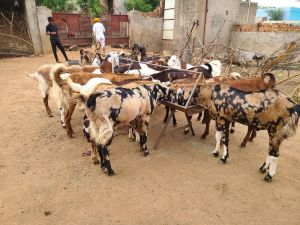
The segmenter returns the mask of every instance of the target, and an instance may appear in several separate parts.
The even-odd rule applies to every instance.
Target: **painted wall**
[[[143,16],[141,12],[133,10],[129,12],[128,11],[129,21],[129,38],[130,46],[131,46],[135,43],[139,43],[145,45],[149,51],[158,52],[162,51],[162,36],[163,22],[163,18],[144,16]]]
[[[284,15],[283,20],[286,21],[300,21],[300,8],[292,7],[284,7],[279,9],[282,9],[284,11]],[[260,8],[257,10],[256,17],[267,17],[269,21],[270,18],[267,13],[267,10],[271,8]]]
[[[300,38],[300,32],[232,32],[231,41],[231,47],[236,48],[240,48],[260,53],[264,54],[268,56],[270,55],[284,44],[288,42],[290,42],[296,39],[296,38]]]

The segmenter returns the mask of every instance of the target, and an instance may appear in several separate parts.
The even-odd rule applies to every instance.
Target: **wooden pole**
[[[296,77],[300,75],[300,74],[297,74],[293,76],[282,80],[277,82],[276,81],[276,85],[280,84],[286,81]]]

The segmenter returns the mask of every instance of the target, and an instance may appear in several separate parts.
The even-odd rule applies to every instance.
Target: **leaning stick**
[[[282,80],[277,82],[276,81],[276,85],[280,84],[291,79],[300,75],[300,74],[297,74],[293,76]]]

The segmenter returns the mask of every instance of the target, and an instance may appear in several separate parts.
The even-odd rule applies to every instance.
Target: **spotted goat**
[[[147,131],[150,118],[158,102],[164,98],[167,94],[167,87],[159,82],[151,85],[141,85],[131,88],[118,87],[104,90],[100,92],[96,92],[89,96],[86,102],[85,109],[87,117],[90,119],[90,128],[89,128],[91,137],[95,143],[100,159],[101,170],[108,173],[109,177],[110,176],[115,174],[111,166],[109,155],[109,147],[112,142],[115,127],[120,124],[125,124],[129,125],[133,123],[135,124],[135,130],[139,133],[140,139],[140,148],[146,157],[149,153],[147,146],[148,133]]]
[[[223,154],[220,161],[225,164],[229,156],[229,124],[234,120],[242,124],[253,127],[257,130],[267,130],[269,137],[269,152],[265,162],[259,169],[263,173],[268,172],[264,179],[270,183],[276,172],[277,162],[279,154],[279,148],[283,140],[295,134],[300,112],[300,107],[287,96],[279,91],[272,88],[265,89],[261,83],[250,90],[247,82],[243,81],[246,86],[241,83],[220,83],[213,85],[200,85],[197,99],[198,103],[205,105],[208,109],[211,115],[216,121],[216,146],[213,152],[213,156],[218,157],[220,149],[221,143],[223,144]],[[265,82],[271,82],[268,77]]]

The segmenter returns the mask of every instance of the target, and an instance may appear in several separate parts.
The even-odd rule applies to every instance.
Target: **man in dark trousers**
[[[48,21],[49,23],[46,27],[46,34],[49,35],[50,35],[50,40],[54,56],[57,63],[59,63],[59,61],[57,55],[57,51],[56,46],[58,47],[64,56],[66,61],[70,61],[69,60],[61,43],[58,33],[58,29],[57,25],[55,25],[52,17],[48,17]]]

